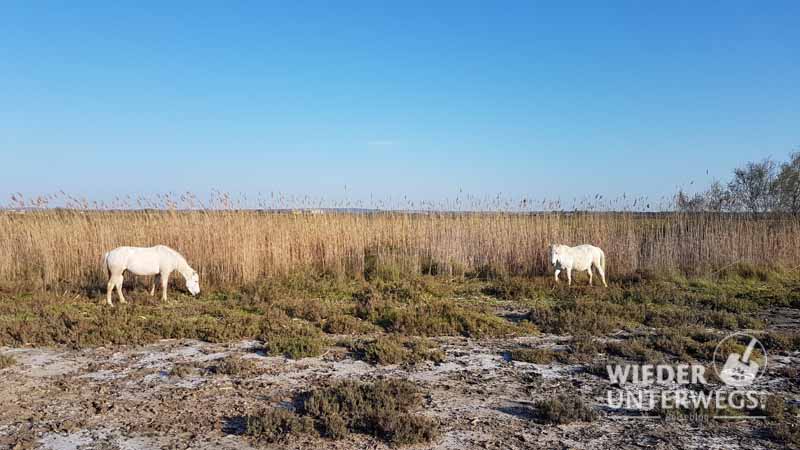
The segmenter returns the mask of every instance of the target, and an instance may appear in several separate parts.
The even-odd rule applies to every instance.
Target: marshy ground
[[[609,289],[585,286],[583,277],[570,289],[547,278],[506,277],[483,274],[459,278],[374,276],[368,281],[315,276],[300,276],[267,282],[232,292],[209,292],[196,299],[173,292],[167,305],[146,295],[144,284],[130,286],[129,305],[107,308],[101,291],[5,293],[0,303],[0,447],[66,449],[215,448],[587,448],[791,448],[800,445],[797,410],[800,393],[800,274],[735,267],[704,278],[634,276],[613,280]],[[716,344],[733,331],[745,331],[759,338],[769,353],[768,370],[755,386],[769,394],[768,408],[750,413],[765,419],[717,420],[711,410],[647,412],[609,408],[605,392],[613,387],[604,372],[606,363],[694,363],[710,366]],[[743,343],[731,342],[729,350],[743,350]],[[720,380],[708,379],[714,389]]]

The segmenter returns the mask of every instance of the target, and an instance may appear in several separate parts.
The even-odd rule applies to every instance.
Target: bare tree
[[[758,162],[749,162],[744,166],[734,170],[734,177],[728,186],[731,196],[732,204],[737,207],[753,213],[768,212],[775,204],[775,194],[776,164],[768,158]]]
[[[730,209],[731,205],[731,197],[730,193],[719,180],[713,181],[708,190],[704,194],[705,211],[720,212]]]
[[[687,212],[701,212],[705,210],[705,197],[700,194],[694,194],[692,197],[681,189],[675,196],[675,207],[678,211]]]
[[[675,207],[678,211],[689,212],[720,212],[732,209],[731,200],[731,194],[720,181],[715,180],[705,192],[690,195],[681,189],[674,197]]]
[[[790,213],[796,216],[800,214],[800,151],[791,154],[788,162],[782,164],[774,184],[777,198],[777,208],[782,211]]]

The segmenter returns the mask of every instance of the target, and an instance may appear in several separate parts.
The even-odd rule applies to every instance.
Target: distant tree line
[[[788,213],[796,216],[800,216],[800,150],[789,155],[789,160],[785,162],[776,162],[769,158],[754,162],[749,162],[733,171],[733,178],[726,184],[715,180],[706,191],[690,195],[681,190],[676,194],[675,201],[676,208],[680,211],[691,212],[748,212],[754,213],[777,212]]]

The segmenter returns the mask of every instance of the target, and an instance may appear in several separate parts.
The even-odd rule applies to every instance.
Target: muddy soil
[[[149,346],[82,349],[0,348],[0,353],[13,356],[18,363],[0,372],[0,448],[37,448],[57,450],[90,449],[154,449],[158,448],[229,449],[272,448],[319,449],[390,448],[371,436],[353,435],[341,441],[308,437],[277,444],[265,444],[243,435],[244,416],[268,405],[288,405],[293,394],[331,380],[345,378],[366,381],[384,378],[403,378],[415,382],[426,395],[422,413],[438,419],[442,425],[442,434],[435,442],[410,448],[463,449],[601,449],[642,448],[751,449],[784,448],[766,437],[764,420],[711,421],[702,424],[648,417],[629,411],[609,409],[606,398],[609,381],[587,372],[584,366],[557,363],[542,365],[508,360],[507,349],[522,344],[560,348],[566,338],[548,335],[505,340],[437,339],[448,357],[442,364],[428,362],[413,366],[373,366],[355,359],[342,348],[334,347],[321,357],[296,360],[265,356],[257,342],[222,344],[168,340]],[[597,421],[557,425],[541,423],[533,403],[561,392],[571,392],[584,398],[599,414]],[[759,381],[759,388],[797,400],[800,396],[797,380],[787,380],[772,370]],[[215,373],[213,368],[221,359],[234,356],[253,360],[256,370],[232,376]],[[800,364],[800,355],[773,356],[770,369]]]

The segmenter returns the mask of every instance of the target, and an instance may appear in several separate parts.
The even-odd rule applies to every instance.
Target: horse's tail
[[[107,275],[107,279],[111,277],[111,273],[110,268],[108,264],[108,260],[109,252],[107,252],[103,254],[102,261],[101,266],[102,264],[102,268],[104,268]]]
[[[606,260],[604,251],[600,250],[600,266],[604,274],[606,273]]]

